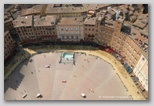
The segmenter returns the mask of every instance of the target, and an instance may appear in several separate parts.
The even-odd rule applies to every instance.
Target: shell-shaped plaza
[[[130,79],[126,77],[129,81],[125,84],[124,80],[122,80],[121,76],[118,72],[117,67],[121,67],[123,66],[117,61],[116,63],[116,67],[108,61],[115,61],[112,55],[112,58],[108,58],[109,53],[104,53],[104,59],[98,55],[98,56],[94,53],[86,52],[70,51],[74,56],[74,64],[70,63],[60,62],[61,56],[66,51],[53,51],[55,52],[39,53],[34,55],[29,58],[24,60],[20,63],[9,77],[5,80],[4,93],[4,99],[7,100],[133,100],[136,95],[132,95],[131,89],[127,88],[128,84],[133,84]],[[142,95],[138,94],[139,98],[135,98],[139,100],[143,99]],[[84,93],[86,96],[85,98],[80,95]],[[39,93],[42,97],[36,97]],[[128,74],[126,71],[122,73]],[[132,89],[137,89],[136,87]],[[126,76],[122,76],[123,78]]]

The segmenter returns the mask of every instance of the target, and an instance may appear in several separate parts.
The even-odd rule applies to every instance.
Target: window
[[[46,28],[46,30],[51,30],[51,28]],[[40,29],[41,29],[41,28],[40,27]]]
[[[135,54],[136,52],[136,50],[134,49]]]
[[[20,31],[17,32],[20,34]]]
[[[79,31],[76,31],[76,34],[79,34]]]

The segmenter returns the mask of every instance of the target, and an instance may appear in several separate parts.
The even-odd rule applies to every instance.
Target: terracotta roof
[[[34,26],[50,26],[55,25],[55,24],[57,20],[56,16],[50,16],[52,15],[48,16],[39,18],[41,17],[39,16],[34,16]]]
[[[83,23],[83,18],[81,17],[74,18],[70,17],[63,17],[58,24],[59,25],[82,25]]]
[[[133,23],[133,25],[143,29],[147,24],[148,23],[147,20],[143,21],[138,19]]]
[[[94,18],[86,18],[84,22],[84,24],[93,25],[97,24],[96,23],[96,21],[97,17],[92,17]]]
[[[41,12],[43,5],[36,5],[31,8],[25,9],[24,8],[21,12],[22,17],[23,16],[27,15],[38,14]]]
[[[32,15],[30,16],[25,16],[19,17],[15,20],[13,22],[14,27],[28,26],[32,26]]]
[[[100,8],[106,7],[112,5],[110,4],[83,4],[83,6],[81,7],[76,7],[70,6],[72,7],[66,7],[68,8],[64,7],[54,8],[53,5],[48,5],[46,11],[45,12],[46,14],[55,13],[77,13],[86,12],[90,10],[96,10]]]

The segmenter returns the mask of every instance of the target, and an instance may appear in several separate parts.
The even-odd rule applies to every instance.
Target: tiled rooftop
[[[4,23],[9,22],[13,20],[13,18],[12,18],[10,13],[5,11],[4,14]]]
[[[70,17],[63,17],[58,24],[59,25],[82,25],[83,23],[83,18],[81,17],[74,18]]]
[[[14,27],[28,26],[32,26],[32,18],[34,17],[30,16],[22,16],[24,17],[19,17],[15,20],[13,22]]]
[[[49,15],[51,16],[42,17],[38,16],[34,16],[34,26],[50,26],[55,25],[55,24],[57,20],[56,21],[56,16],[53,16]]]
[[[44,12],[48,14],[51,13],[74,13],[87,12],[89,10],[97,10],[97,9],[105,7],[110,6],[109,4],[83,4],[83,6],[81,7],[75,7],[71,6],[66,8],[67,7],[64,7],[54,8],[54,5],[53,4],[49,4],[47,7],[46,11]]]
[[[148,39],[140,35],[142,34],[132,26],[131,27],[131,32],[129,37],[140,47],[142,51],[141,51],[144,56],[148,59],[148,45],[147,46],[144,44],[148,42]],[[145,49],[146,47],[147,49]]]
[[[36,5],[31,8],[25,9],[24,8],[21,12],[21,14],[22,16],[34,14],[35,13],[36,14],[41,12],[43,5]]]
[[[94,18],[86,18],[84,22],[85,25],[95,25],[96,23],[96,21],[97,17],[92,17]]]

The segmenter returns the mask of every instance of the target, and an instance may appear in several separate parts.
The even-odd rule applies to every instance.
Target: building
[[[135,74],[139,79],[139,80],[147,92],[148,90],[148,60],[142,55],[139,60],[135,68],[134,67],[134,71],[133,71]]]
[[[23,7],[29,6],[31,8],[28,8],[22,9],[21,14],[21,16],[34,15],[40,15],[44,5],[24,5]],[[20,6],[21,6],[21,5],[20,4]]]
[[[4,36],[4,61],[8,60],[12,55],[15,50],[16,50],[16,46],[15,43],[10,34],[9,31],[5,31]]]
[[[26,9],[31,8],[37,4],[18,4],[21,9]]]
[[[89,10],[98,11],[102,10],[100,9],[105,9],[109,6],[115,6],[117,5],[105,4],[82,4],[78,5],[68,4],[70,5],[66,4],[60,5],[59,4],[58,9],[56,4],[48,4],[47,9],[46,7],[45,14],[48,15],[58,15],[56,16],[60,19],[62,17],[79,17],[83,16],[81,17],[86,17]]]
[[[36,42],[52,42],[56,40],[57,40],[57,30],[56,32],[57,17],[55,16],[51,16],[52,15],[43,17],[38,16],[34,16],[34,20],[33,21],[34,25],[33,26],[33,30],[35,34],[35,36],[33,38],[35,43]]]
[[[115,25],[116,28],[115,29],[112,39],[110,43],[110,47],[119,54],[123,57],[124,62],[124,66],[129,73],[133,72],[135,75],[139,80],[139,85],[138,83],[139,88],[145,97],[146,98],[148,98],[148,63],[148,40],[146,37],[142,36],[142,34],[140,31],[136,29],[132,26],[126,26],[126,24],[121,24],[124,22],[120,21],[117,21]]]
[[[104,13],[100,16],[98,17],[96,23],[97,21],[96,32],[96,36],[94,42],[100,44],[98,45],[107,46],[111,46],[108,44],[110,44],[112,36],[113,36],[114,30],[114,22],[111,16],[110,18],[108,13],[107,15],[106,12]]]
[[[146,40],[144,39],[142,39],[141,33],[137,30],[130,26],[122,25],[122,21],[120,22],[116,22],[115,27],[116,27],[114,31],[114,34],[111,41],[111,48],[123,56],[131,68],[134,69],[141,56],[142,52],[143,54],[147,54],[145,49],[140,48],[144,45],[139,42]],[[147,55],[145,56],[148,57]]]
[[[36,43],[40,43],[46,41],[52,41],[57,39],[56,28],[57,19],[56,16],[47,16],[45,17],[35,16],[29,15],[31,16],[25,16],[19,17],[15,20],[13,22],[15,28],[20,38],[20,40],[21,44]]]
[[[96,23],[97,17],[92,17],[94,18],[86,18],[84,22],[84,32],[83,30],[84,34],[84,40],[87,42],[93,42],[95,38],[96,34]]]
[[[67,18],[69,17],[63,17],[60,21],[59,23],[58,21],[57,27],[56,25],[58,39],[60,39],[62,41],[79,41],[84,39],[83,28],[83,19],[82,17],[78,18],[80,17],[73,18],[71,17]]]
[[[138,87],[143,94],[145,98],[148,98],[148,60],[142,55],[135,68],[134,68],[133,72],[135,75],[135,76],[139,78]]]
[[[98,15],[99,16],[89,18],[89,17],[85,19],[84,24],[84,32],[85,40],[87,41],[94,42],[100,45],[107,46],[108,46],[109,43],[111,39],[110,38],[112,37],[114,30],[114,24],[113,17],[110,17],[108,13],[105,11],[101,11],[103,12]]]
[[[4,29],[5,31],[10,30],[12,30],[14,28],[13,23],[12,24],[13,19],[10,13],[6,11],[4,13]]]
[[[143,14],[137,17],[139,18],[133,23],[133,26],[137,27],[141,29],[143,29],[147,26],[148,22],[148,15],[146,14],[143,15]]]
[[[35,36],[35,34],[33,30],[33,22],[32,24],[33,17],[31,16],[22,16],[24,17],[19,17],[15,20],[13,22],[14,27],[19,36],[20,40],[20,42],[23,44],[32,42],[30,40],[30,38],[33,36]]]

